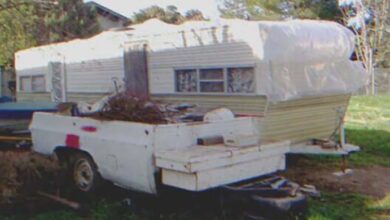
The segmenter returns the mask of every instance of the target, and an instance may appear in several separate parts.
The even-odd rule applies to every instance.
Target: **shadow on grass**
[[[351,219],[356,220],[367,220],[371,219],[374,214],[373,210],[370,209],[370,205],[373,201],[369,198],[358,194],[336,193],[331,193],[323,193],[320,199],[310,199],[309,216],[308,220],[347,220]]]
[[[355,219],[359,220],[380,219],[390,219],[390,195],[379,201],[367,196],[359,194],[334,192],[325,192],[320,199],[310,199],[309,220],[340,220]],[[379,166],[390,167],[390,132],[382,130],[365,129],[355,128],[350,128],[346,130],[348,142],[361,147],[361,151],[350,155],[348,160],[351,167],[362,167]],[[326,169],[326,170],[338,168],[341,161],[339,156],[299,156],[289,160],[289,167],[296,166],[305,169],[315,170]]]
[[[348,143],[355,145],[360,146],[361,151],[351,154],[348,158],[349,165],[354,167],[358,167],[381,166],[390,167],[390,132],[381,130],[361,129],[346,129],[347,139]],[[323,169],[336,168],[340,167],[341,161],[341,156],[313,155],[306,155],[304,156],[298,156],[293,158],[289,163],[288,167],[295,166],[312,168]]]

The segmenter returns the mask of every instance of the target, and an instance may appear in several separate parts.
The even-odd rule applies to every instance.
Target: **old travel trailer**
[[[133,93],[168,102],[189,102],[207,108],[227,107],[237,114],[263,117],[263,121],[260,135],[262,140],[277,141],[289,140],[294,144],[302,143],[314,138],[327,139],[340,127],[352,93],[366,84],[368,77],[361,65],[349,59],[354,50],[354,36],[351,31],[337,23],[325,21],[297,20],[280,22],[232,20],[206,21],[193,21],[178,25],[172,25],[153,19],[141,24],[130,26],[124,29],[107,31],[88,39],[83,39],[37,47],[17,52],[14,57],[17,76],[17,97],[18,101],[29,100],[51,100],[56,102],[95,101],[119,87],[125,87]]]

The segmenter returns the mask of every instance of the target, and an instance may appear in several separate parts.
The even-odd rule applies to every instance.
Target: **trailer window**
[[[188,69],[186,70],[177,70],[175,71],[176,77],[176,91],[179,92],[197,92],[198,83],[197,76],[197,70],[195,69]]]
[[[46,88],[45,81],[45,77],[43,76],[32,76],[32,83],[31,87],[32,91],[40,92],[44,92]]]
[[[253,93],[255,92],[254,73],[254,68],[250,67],[245,67],[247,68],[228,68],[227,70],[228,92],[231,93]]]
[[[215,68],[207,68],[181,69],[175,70],[175,77],[176,83],[175,87],[176,92],[183,93],[237,93],[246,94],[255,92],[255,80],[254,67],[219,67]]]
[[[24,76],[20,77],[20,91],[29,91],[33,90],[31,88],[31,77],[29,76]]]
[[[220,93],[225,91],[224,87],[224,73],[223,69],[200,69],[200,77],[199,81],[200,85],[200,92],[216,92]]]
[[[18,79],[20,79],[20,91],[29,92],[44,92],[46,89],[45,77],[42,75],[39,75],[35,76],[22,76]]]

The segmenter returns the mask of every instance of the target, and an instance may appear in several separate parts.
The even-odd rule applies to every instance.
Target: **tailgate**
[[[290,149],[290,144],[287,140],[282,142],[266,143],[260,145],[241,147],[236,147],[221,145],[206,146],[196,145],[182,149],[157,151],[155,154],[157,168],[158,167],[162,169],[162,182],[167,185],[193,191],[200,191],[234,182],[275,172],[285,168],[285,155]]]

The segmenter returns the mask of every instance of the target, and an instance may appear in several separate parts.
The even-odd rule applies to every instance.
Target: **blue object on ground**
[[[31,119],[33,115],[34,112],[56,112],[58,103],[43,101],[32,101],[28,102],[8,102],[0,103],[0,119]]]
[[[15,101],[14,100],[12,97],[6,96],[1,96],[0,99],[0,103],[11,102]]]

